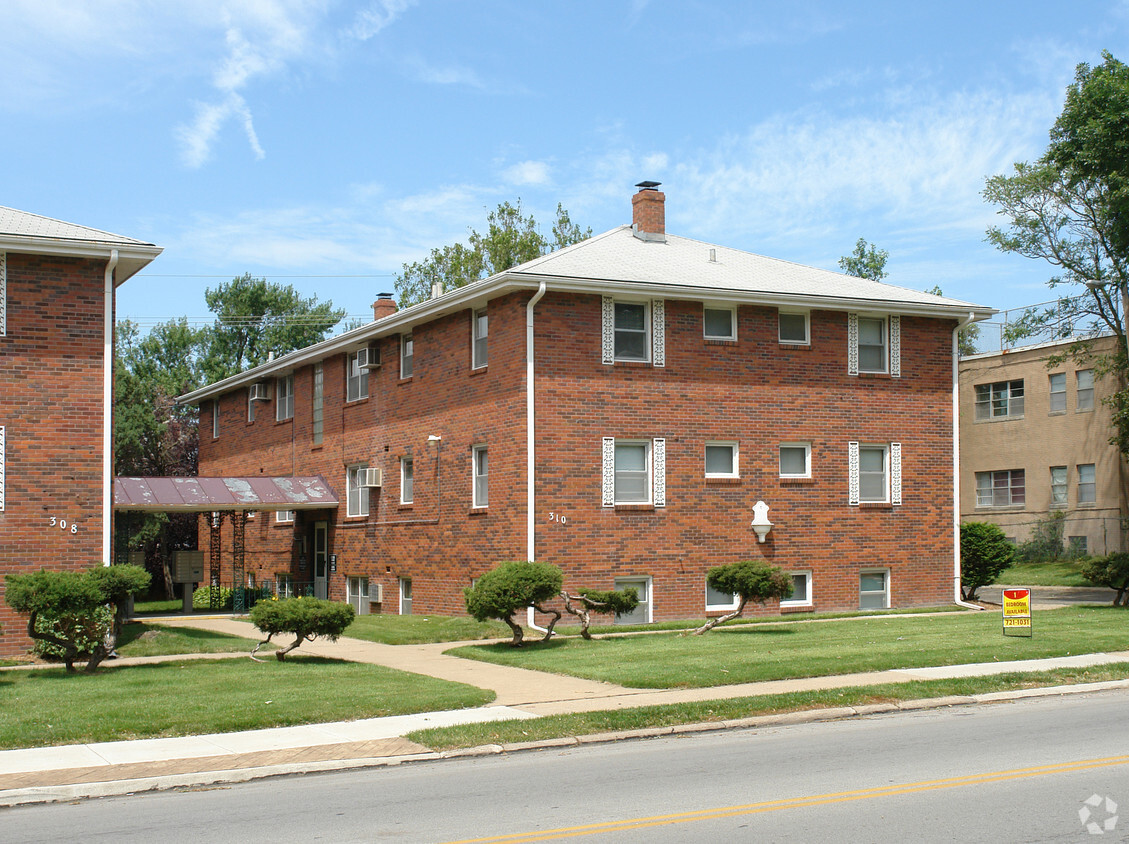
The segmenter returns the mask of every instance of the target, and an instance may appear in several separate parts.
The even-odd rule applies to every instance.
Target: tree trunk
[[[64,652],[63,659],[67,673],[75,673],[74,663],[78,656],[76,644],[49,634],[43,633],[36,630],[36,623],[38,616],[38,611],[33,611],[28,617],[27,633],[28,637],[34,640],[44,641],[62,648]]]
[[[747,599],[742,595],[738,606],[733,612],[708,620],[703,626],[692,631],[692,635],[702,635],[717,626],[740,616],[745,608]]]
[[[298,647],[299,647],[302,642],[308,640],[312,641],[314,637],[299,633],[292,644],[275,652],[276,658],[280,661],[284,661],[286,655]]]
[[[591,635],[589,630],[590,622],[590,613],[586,605],[582,604],[582,608],[578,609],[574,608],[571,603],[571,596],[566,592],[562,591],[560,594],[564,601],[565,610],[579,619],[581,623],[581,636],[586,640],[591,640]]]
[[[554,610],[546,610],[534,603],[533,607],[535,610],[544,614],[550,614],[554,616],[552,620],[548,625],[545,633],[541,641],[548,641],[553,633],[553,629],[562,616],[561,612]]]
[[[267,635],[267,638],[259,642],[254,648],[250,654],[251,659],[257,662],[264,662],[264,660],[258,659],[256,655],[260,648],[270,642],[273,635],[273,633]]]
[[[523,647],[523,628],[513,620],[512,614],[511,614],[502,619],[511,629],[513,633],[513,638],[510,643],[512,647]]]

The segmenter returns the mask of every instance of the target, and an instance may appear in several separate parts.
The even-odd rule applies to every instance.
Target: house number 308
[[[50,527],[57,527],[61,530],[72,534],[76,534],[78,529],[77,523],[69,522],[65,519],[59,519],[56,517],[50,517]]]
[[[567,524],[567,517],[562,514],[554,512],[550,512],[548,520],[551,522],[556,522],[562,524],[562,525]]]

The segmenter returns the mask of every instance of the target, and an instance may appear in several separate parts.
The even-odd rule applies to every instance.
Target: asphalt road
[[[403,841],[407,842],[580,840],[625,842],[740,841],[804,842],[967,841],[1016,842],[1126,840],[1129,836],[1129,694],[1108,692],[819,723],[410,765],[364,771],[269,780],[228,787],[12,809],[0,812],[0,838],[10,842],[224,842]],[[1088,833],[1083,821],[1094,824],[1101,837]]]

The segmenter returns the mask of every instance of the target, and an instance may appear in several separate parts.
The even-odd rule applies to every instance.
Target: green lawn
[[[243,638],[205,630],[190,628],[169,627],[153,623],[132,622],[125,625],[116,649],[120,656],[133,657],[203,653],[225,653],[250,652],[259,639]],[[272,644],[264,647],[274,649]]]
[[[246,658],[215,661],[177,661],[141,666],[113,667],[112,663],[92,675],[66,675],[62,668],[0,671],[0,749],[213,733],[471,707],[487,704],[495,697],[491,691],[376,666],[294,655],[283,664],[273,659],[258,664]]]
[[[482,623],[468,617],[447,617],[435,615],[409,615],[374,614],[357,617],[345,633],[347,637],[393,645],[467,641],[508,637],[512,634],[506,625],[497,621]]]
[[[1085,579],[1081,574],[1082,561],[1065,561],[1058,561],[1016,564],[1003,571],[997,579],[997,583],[1020,586],[1085,586],[1090,587],[1094,585]],[[981,587],[980,594],[992,595],[992,586]],[[1112,602],[1112,589],[1110,599]]]
[[[504,644],[462,646],[449,651],[457,656],[643,688],[703,687],[757,681],[914,667],[1021,659],[1129,649],[1129,611],[1111,607],[1072,607],[1035,613],[1033,638],[1003,637],[999,613],[953,614],[909,618],[877,617],[806,624],[789,622],[718,629],[701,637],[666,634],[606,638],[588,642],[578,639],[557,639],[516,649]]]
[[[135,613],[159,613],[163,614],[180,613],[183,608],[183,602],[179,599],[172,599],[170,600],[141,600],[135,601],[133,609]]]
[[[878,685],[654,706],[627,709],[558,715],[526,720],[490,722],[414,731],[407,738],[437,751],[491,744],[501,744],[695,723],[714,722],[799,710],[895,702],[952,695],[969,695],[989,692],[1129,678],[1129,663],[1120,663],[1107,666],[1037,672]]]

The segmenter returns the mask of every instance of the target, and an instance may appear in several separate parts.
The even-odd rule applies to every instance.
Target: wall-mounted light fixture
[[[758,500],[753,506],[754,517],[751,525],[757,535],[759,544],[764,542],[767,535],[773,527],[773,523],[769,521],[768,516],[769,506],[762,500]]]

